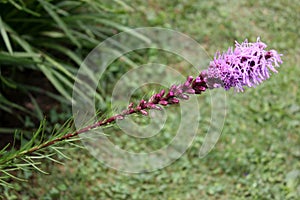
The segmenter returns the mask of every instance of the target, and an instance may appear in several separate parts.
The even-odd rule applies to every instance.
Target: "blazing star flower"
[[[277,73],[275,67],[279,67],[279,63],[283,63],[281,59],[282,54],[279,54],[274,50],[265,51],[267,45],[261,42],[259,37],[255,43],[250,43],[246,40],[240,44],[236,42],[235,49],[229,48],[228,51],[222,54],[216,53],[214,60],[210,62],[208,69],[203,71],[196,77],[188,76],[185,82],[177,85],[173,85],[167,90],[162,90],[158,93],[153,94],[148,101],[142,99],[138,104],[130,103],[127,109],[123,110],[121,113],[97,122],[91,125],[85,127],[75,132],[70,133],[54,139],[39,146],[39,148],[32,148],[26,153],[31,153],[42,148],[52,145],[58,142],[78,135],[89,131],[92,129],[112,123],[118,120],[123,120],[128,115],[139,113],[143,115],[148,115],[148,110],[152,109],[161,110],[161,106],[165,106],[175,104],[179,104],[181,100],[188,100],[190,94],[200,94],[208,89],[223,87],[226,91],[233,87],[238,92],[244,90],[243,86],[254,87],[270,77],[270,71]]]
[[[148,100],[142,99],[138,104],[130,103],[127,109],[123,110],[121,113],[99,121],[74,132],[69,133],[58,138],[56,138],[39,146],[39,148],[33,148],[27,151],[28,154],[32,153],[38,150],[54,144],[60,141],[68,139],[96,128],[102,126],[115,122],[117,120],[122,120],[127,116],[135,113],[139,113],[143,115],[148,115],[148,109],[162,110],[161,106],[166,106],[174,104],[179,104],[181,100],[188,100],[190,94],[200,94],[208,89],[223,87],[226,91],[233,87],[238,91],[244,91],[244,86],[253,87],[258,85],[270,77],[270,71],[277,73],[275,67],[279,67],[279,63],[283,63],[281,59],[282,54],[279,54],[274,50],[265,51],[267,45],[261,42],[259,37],[255,43],[250,43],[246,40],[240,44],[236,42],[235,49],[229,48],[228,51],[222,54],[218,53],[215,56],[214,60],[210,62],[208,69],[203,71],[196,77],[188,76],[185,82],[177,85],[173,85],[167,90],[162,90],[158,93],[153,94]]]
[[[229,48],[227,52],[220,54],[219,52],[215,54],[214,60],[210,62],[209,68],[205,71],[201,73],[210,88],[224,87],[225,90],[228,90],[233,87],[237,91],[239,92],[244,90],[243,86],[254,87],[270,77],[270,71],[277,73],[275,67],[279,67],[279,63],[283,63],[281,59],[282,54],[278,54],[275,50],[271,50],[267,51],[264,49],[268,46],[266,44],[260,41],[258,37],[256,43],[250,43],[246,40],[240,44],[236,41],[235,49]]]
[[[201,72],[200,75],[194,78],[192,76],[188,76],[186,81],[182,84],[177,85],[173,85],[166,91],[164,90],[151,96],[151,97],[148,101],[142,100],[135,108],[131,105],[127,110],[123,111],[123,115],[127,115],[133,113],[140,113],[144,115],[149,114],[144,110],[151,109],[161,109],[160,106],[165,106],[180,103],[180,100],[188,100],[190,94],[200,94],[208,89],[212,89],[222,87],[226,90],[228,90],[233,87],[236,91],[240,92],[244,90],[243,86],[254,87],[270,77],[270,71],[277,73],[275,67],[279,67],[279,63],[283,63],[281,59],[282,54],[278,54],[275,50],[264,50],[267,46],[266,44],[260,41],[259,37],[255,43],[250,43],[246,40],[240,44],[236,41],[235,49],[229,48],[227,52],[220,54],[219,52],[215,54],[214,60],[210,62],[208,69]]]

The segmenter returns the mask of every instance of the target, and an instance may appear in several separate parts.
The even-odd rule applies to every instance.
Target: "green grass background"
[[[263,200],[276,199],[300,199],[300,99],[299,82],[300,70],[299,66],[300,56],[299,34],[300,24],[300,2],[296,0],[227,1],[223,0],[203,1],[192,0],[176,1],[161,1],[157,0],[143,1],[134,0],[126,2],[134,8],[134,12],[129,12],[117,22],[130,27],[154,26],[170,28],[187,34],[203,45],[212,58],[215,51],[225,50],[234,44],[234,40],[241,42],[246,38],[255,42],[257,35],[272,48],[283,54],[283,63],[279,71],[263,84],[254,89],[247,89],[245,93],[236,94],[232,91],[227,92],[227,101],[228,105],[226,121],[220,138],[214,149],[205,158],[199,158],[198,153],[206,132],[207,124],[204,120],[209,120],[210,116],[209,108],[204,108],[203,124],[193,144],[181,158],[169,166],[151,173],[129,174],[116,171],[105,166],[90,155],[86,150],[77,148],[64,150],[71,160],[62,159],[64,166],[47,162],[41,166],[49,175],[28,171],[20,175],[26,178],[28,182],[13,181],[14,191],[8,188],[3,191],[6,198],[11,199],[163,199],[255,199]],[[115,139],[117,143],[130,146],[137,150],[147,144],[140,144],[125,137],[120,137]],[[201,106],[205,107],[209,97],[207,93],[202,95],[203,102]],[[154,145],[159,145],[165,140],[157,140]],[[151,59],[155,59],[158,54],[154,54]],[[169,128],[167,132],[173,130]]]

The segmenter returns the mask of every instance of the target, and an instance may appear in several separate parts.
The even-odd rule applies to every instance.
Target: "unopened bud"
[[[146,116],[148,115],[148,112],[144,110],[140,110],[140,113]]]
[[[128,106],[128,110],[129,109],[133,108],[133,104],[134,105],[132,101]]]
[[[168,105],[168,101],[164,100],[160,100],[162,101],[159,101],[159,104],[164,106]]]
[[[179,94],[179,98],[186,100],[190,99],[189,98],[189,96],[185,94],[181,94],[180,96]]]
[[[174,96],[174,92],[173,91],[169,91],[168,95],[169,97],[173,97]]]
[[[118,115],[114,118],[117,120],[123,120],[124,118],[124,116],[122,115]]]
[[[178,104],[179,102],[180,101],[176,98],[172,98],[171,100],[172,104]]]
[[[160,94],[161,98],[165,93],[165,90],[161,90],[159,94]]]
[[[195,77],[197,78],[193,81],[196,83],[200,83],[201,81],[200,77]]]
[[[191,88],[190,88],[185,91],[185,92],[189,94],[195,94],[195,90]]]
[[[160,106],[153,104],[148,106],[150,107],[148,108],[158,110],[162,110],[162,108]]]

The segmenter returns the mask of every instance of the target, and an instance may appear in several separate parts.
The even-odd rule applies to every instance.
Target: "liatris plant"
[[[270,71],[277,73],[275,67],[279,67],[282,62],[281,58],[282,54],[278,54],[276,50],[264,50],[268,46],[259,39],[254,43],[250,43],[246,40],[240,44],[237,41],[234,49],[230,48],[222,54],[216,53],[214,60],[210,62],[209,68],[201,73],[195,79],[191,76],[188,77],[185,83],[177,85],[172,85],[167,92],[163,90],[151,96],[148,101],[142,99],[135,107],[133,103],[131,103],[126,110],[119,114],[99,122],[80,130],[76,134],[85,132],[93,128],[105,125],[118,119],[122,119],[127,115],[135,113],[140,113],[144,115],[148,114],[147,110],[152,109],[161,109],[160,105],[165,106],[173,104],[177,104],[182,100],[188,100],[190,94],[200,94],[208,89],[223,87],[226,91],[233,87],[238,92],[244,91],[243,86],[254,87],[270,77]]]
[[[208,89],[212,89],[222,87],[226,90],[233,88],[238,92],[244,91],[244,86],[253,87],[258,85],[270,77],[270,71],[277,72],[275,68],[282,62],[281,58],[282,54],[278,54],[275,50],[266,50],[267,45],[261,42],[259,37],[255,43],[250,43],[246,40],[240,44],[236,42],[234,49],[229,48],[227,52],[221,53],[216,53],[214,60],[210,62],[210,64],[207,70],[203,71],[196,77],[189,76],[183,84],[173,85],[167,90],[163,90],[153,95],[147,100],[141,100],[138,104],[131,103],[126,110],[122,111],[121,113],[97,122],[74,132],[60,136],[24,151],[22,151],[17,155],[10,158],[10,160],[25,155],[35,152],[41,149],[59,142],[89,131],[92,129],[112,123],[118,120],[122,120],[127,116],[135,113],[139,114],[148,115],[148,111],[151,109],[161,110],[161,106],[165,106],[175,104],[179,104],[181,100],[188,100],[190,94],[200,94]]]

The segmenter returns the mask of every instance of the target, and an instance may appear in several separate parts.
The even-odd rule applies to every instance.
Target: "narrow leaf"
[[[5,44],[7,48],[9,53],[12,54],[13,54],[13,50],[12,49],[9,38],[5,29],[4,22],[3,24],[2,19],[0,15],[0,31]]]

